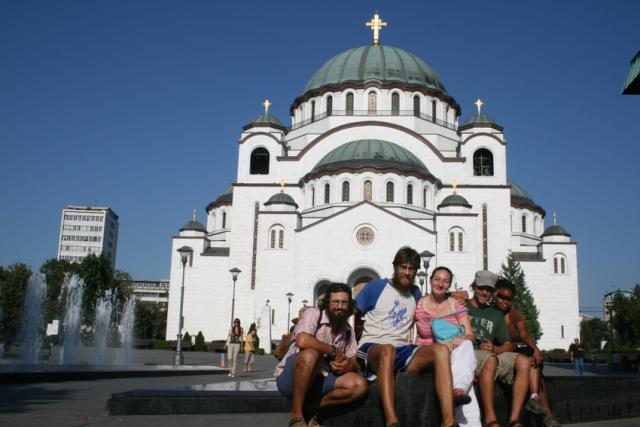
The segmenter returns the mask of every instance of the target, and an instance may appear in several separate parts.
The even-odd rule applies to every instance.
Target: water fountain
[[[44,275],[40,273],[33,273],[28,280],[25,299],[24,298],[22,325],[21,330],[21,338],[23,350],[22,359],[24,363],[38,363],[43,338],[44,310],[47,292],[46,280]]]
[[[105,356],[107,348],[107,342],[111,324],[112,322],[112,315],[114,304],[111,290],[107,290],[103,296],[98,299],[95,310],[96,314],[94,326],[95,342],[95,364],[101,364],[105,363]]]
[[[85,281],[75,274],[74,275],[65,277],[62,290],[61,297],[64,296],[65,300],[65,315],[63,324],[64,332],[64,336],[63,347],[61,351],[60,364],[70,364],[75,362],[81,320],[82,302],[85,285]]]
[[[133,330],[135,318],[135,299],[131,296],[124,304],[123,306],[119,328],[121,335],[121,348],[116,361],[117,364],[127,364],[131,363],[133,346]]]

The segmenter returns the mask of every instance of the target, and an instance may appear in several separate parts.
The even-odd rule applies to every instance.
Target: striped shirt
[[[288,357],[301,351],[295,341],[298,333],[306,333],[313,336],[321,342],[333,345],[338,348],[343,349],[345,357],[349,358],[354,357],[357,351],[357,345],[353,330],[348,335],[347,332],[350,328],[348,324],[337,334],[333,336],[330,323],[326,311],[321,311],[315,308],[309,308],[304,310],[294,330],[291,344],[285,356],[280,362],[275,369],[274,376],[277,377],[282,373]],[[321,374],[326,377],[330,370],[327,361],[322,358],[321,365]],[[318,330],[316,332],[316,326],[321,313],[322,317]],[[350,336],[347,342],[347,335]]]

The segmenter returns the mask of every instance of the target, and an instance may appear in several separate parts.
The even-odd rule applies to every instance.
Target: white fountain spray
[[[75,362],[76,351],[78,342],[80,325],[81,324],[82,304],[85,282],[76,274],[70,276],[66,276],[64,281],[61,295],[65,295],[65,316],[63,325],[64,329],[64,342],[60,358],[60,364],[70,364]]]
[[[117,364],[127,365],[127,364],[131,363],[132,358],[133,340],[133,331],[135,319],[135,299],[131,296],[124,304],[123,306],[119,328],[121,335],[121,351],[118,353]]]
[[[101,364],[105,363],[105,359],[107,347],[107,342],[110,330],[113,308],[114,304],[111,290],[107,290],[103,296],[98,299],[96,306],[96,313],[94,326],[95,338],[95,364]]]
[[[40,351],[42,344],[44,329],[43,315],[47,291],[46,280],[44,275],[40,273],[33,273],[27,281],[27,285],[26,294],[23,305],[23,313],[21,333],[23,352],[22,356],[23,362],[32,364],[38,362]]]

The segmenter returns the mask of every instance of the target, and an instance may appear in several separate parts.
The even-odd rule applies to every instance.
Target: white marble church
[[[187,247],[193,251],[184,268],[184,327],[192,336],[201,330],[207,341],[226,338],[232,315],[241,319],[246,329],[252,321],[258,322],[261,342],[279,338],[302,304],[313,305],[324,284],[333,281],[345,282],[354,287],[369,280],[391,275],[393,255],[406,244],[425,254],[432,253],[428,271],[441,264],[453,269],[455,287],[467,289],[476,270],[487,269],[498,272],[510,251],[520,262],[539,309],[543,335],[540,348],[566,348],[579,333],[577,252],[569,233],[555,222],[545,229],[545,210],[507,176],[507,149],[503,127],[482,111],[479,99],[476,113],[463,121],[460,107],[434,70],[418,57],[402,49],[378,43],[379,20],[377,14],[369,24],[375,32],[373,44],[346,50],[325,62],[290,106],[291,126],[287,127],[269,112],[266,100],[264,112],[243,127],[238,146],[237,177],[231,186],[206,207],[206,227],[194,219],[183,226],[172,240],[167,339],[175,339],[178,327],[183,267],[178,249]],[[230,269],[239,269],[235,289]]]

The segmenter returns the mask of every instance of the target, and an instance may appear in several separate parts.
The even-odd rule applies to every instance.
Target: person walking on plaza
[[[386,423],[388,427],[400,426],[395,407],[395,374],[400,371],[418,373],[429,367],[433,367],[436,392],[440,405],[442,419],[440,424],[446,427],[459,425],[454,421],[453,388],[449,350],[445,344],[437,344],[422,346],[409,343],[409,334],[413,326],[417,302],[421,296],[420,289],[413,283],[421,260],[419,255],[413,248],[403,247],[396,254],[393,261],[393,276],[389,279],[381,279],[368,282],[362,289],[356,298],[356,307],[359,315],[364,315],[364,325],[357,357],[367,379],[378,383]]]
[[[575,373],[578,375],[583,375],[584,371],[584,355],[586,350],[581,344],[579,338],[575,338],[573,343],[570,346],[568,350],[570,354],[571,361],[574,363]]]
[[[244,348],[245,353],[244,366],[244,372],[252,372],[255,359],[254,352],[255,354],[255,346],[256,336],[257,332],[255,323],[252,323],[245,339]]]
[[[476,365],[476,361],[472,344],[475,339],[464,301],[457,301],[449,293],[453,275],[449,268],[441,266],[434,269],[430,277],[431,293],[421,298],[417,304],[415,319],[417,334],[415,343],[421,345],[431,345],[437,342],[446,344],[451,349],[451,363],[456,421],[462,426],[473,427],[481,427],[480,412],[474,391],[472,387]]]
[[[244,333],[240,320],[235,318],[232,326],[229,331],[227,342],[225,343],[225,347],[228,351],[229,377],[235,377],[236,373],[237,358],[240,351],[241,346],[244,337]]]
[[[520,311],[512,306],[516,293],[515,285],[505,278],[499,278],[496,283],[496,291],[494,297],[496,308],[503,312],[508,331],[516,352],[530,358],[530,373],[529,382],[530,396],[525,406],[527,410],[544,416],[544,427],[556,427],[560,426],[559,422],[553,417],[549,403],[543,376],[543,356],[535,341],[528,332],[524,316]]]
[[[367,383],[359,372],[359,367],[355,357],[357,349],[356,337],[347,321],[353,311],[353,300],[350,286],[342,283],[330,283],[326,289],[322,310],[309,307],[301,312],[293,333],[291,345],[284,357],[278,364],[274,373],[277,387],[280,393],[292,399],[289,427],[319,426],[318,414],[312,418],[308,425],[303,416],[303,403],[309,395],[321,395],[320,408],[346,404],[362,398],[367,392]]]
[[[528,393],[529,383],[529,370],[530,362],[528,357],[512,352],[513,347],[504,318],[504,314],[495,307],[488,305],[490,298],[494,295],[496,282],[498,277],[492,272],[484,270],[476,273],[472,288],[474,292],[473,298],[467,301],[467,307],[476,339],[476,348],[475,353],[477,364],[476,373],[478,377],[484,412],[485,426],[490,427],[499,426],[494,408],[494,391],[496,378],[501,382],[512,385],[512,395],[511,410],[508,427],[523,427],[520,418],[524,403]]]

